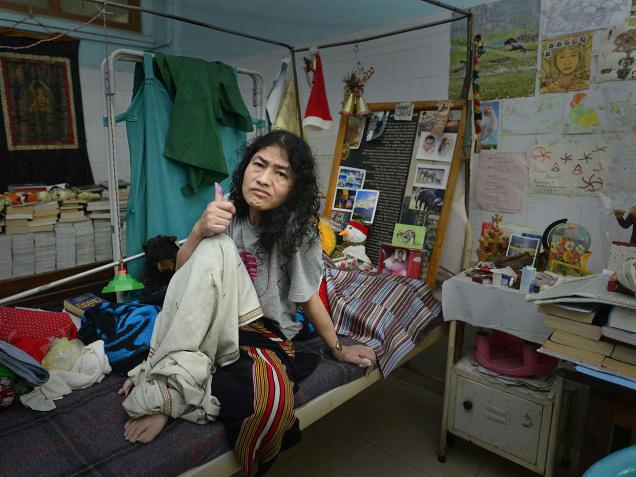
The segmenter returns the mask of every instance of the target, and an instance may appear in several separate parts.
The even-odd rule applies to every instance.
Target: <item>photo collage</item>
[[[435,243],[439,219],[444,203],[444,197],[448,182],[451,164],[456,147],[461,111],[452,109],[448,115],[445,127],[439,128],[437,119],[438,111],[432,110],[415,112],[419,115],[412,163],[401,212],[400,224],[421,227],[426,231],[423,242],[423,251],[421,276],[425,277],[432,252]]]
[[[333,229],[337,233],[343,230],[349,221],[353,219],[362,221],[366,224],[373,223],[379,197],[379,191],[375,190],[363,189],[366,175],[366,171],[363,169],[340,166],[335,194],[332,209],[330,222]]]

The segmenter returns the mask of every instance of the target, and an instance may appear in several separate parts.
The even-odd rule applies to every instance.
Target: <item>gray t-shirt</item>
[[[286,266],[277,243],[271,254],[260,254],[260,259],[255,252],[259,234],[259,228],[250,224],[249,219],[234,217],[228,229],[228,234],[234,241],[252,279],[263,311],[264,316],[276,322],[283,333],[288,339],[292,339],[302,328],[302,324],[295,319],[297,304],[305,302],[318,291],[322,277],[322,252],[319,239],[310,244],[308,239],[302,245],[292,256]]]

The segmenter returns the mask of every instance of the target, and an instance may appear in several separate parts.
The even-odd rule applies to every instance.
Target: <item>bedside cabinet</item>
[[[448,404],[447,431],[459,437],[463,438],[540,474],[548,476],[552,474],[558,424],[558,418],[563,382],[560,376],[556,377],[551,390],[547,392],[539,392],[520,386],[510,386],[490,381],[480,374],[472,364],[471,356],[466,355],[453,366],[450,375]]]

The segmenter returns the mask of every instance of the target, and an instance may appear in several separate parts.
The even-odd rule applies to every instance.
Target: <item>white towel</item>
[[[78,357],[70,371],[50,371],[50,378],[44,385],[36,387],[32,392],[21,396],[20,401],[27,407],[39,411],[49,411],[55,409],[54,400],[60,399],[74,390],[86,388],[102,381],[106,374],[111,373],[111,368],[104,350],[104,343],[101,339],[84,347]]]

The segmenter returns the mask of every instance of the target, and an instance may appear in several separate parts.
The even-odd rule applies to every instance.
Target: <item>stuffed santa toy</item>
[[[346,246],[341,252],[351,259],[349,264],[363,270],[368,270],[372,269],[372,264],[370,258],[366,255],[365,244],[369,232],[369,228],[361,222],[356,220],[350,220],[344,230],[338,234],[343,237],[343,241]]]

